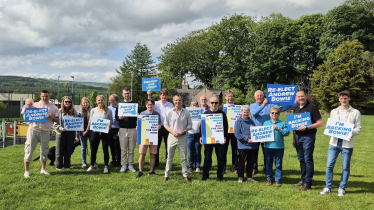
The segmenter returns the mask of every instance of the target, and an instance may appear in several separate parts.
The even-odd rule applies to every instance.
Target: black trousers
[[[109,161],[109,154],[108,147],[110,143],[110,138],[109,134],[97,132],[93,132],[92,135],[92,141],[91,160],[91,166],[93,166],[96,162],[97,153],[100,142],[101,139],[102,141],[102,145],[104,156],[104,164],[107,165],[108,165]]]
[[[238,174],[238,177],[243,177],[244,179],[244,173],[245,163],[247,163],[246,170],[247,178],[252,178],[253,167],[257,156],[256,154],[256,150],[243,150],[239,149],[239,161],[237,170]]]
[[[211,166],[212,161],[212,157],[213,149],[215,148],[218,165],[217,172],[217,177],[219,178],[223,178],[223,170],[225,158],[224,150],[225,152],[224,146],[226,145],[218,144],[207,144],[205,145],[204,146],[204,157],[205,155],[203,170],[203,177],[208,178],[209,176],[209,170]]]
[[[164,128],[166,127],[162,126],[161,127],[158,131],[158,147],[155,161],[155,167],[158,167],[159,165],[159,152],[161,145],[162,141],[162,137],[164,139],[165,151],[165,164],[168,156],[167,149],[167,143],[169,132]]]
[[[239,159],[238,151],[237,146],[237,139],[233,133],[229,133],[226,138],[225,149],[225,157],[224,166],[224,170],[226,170],[227,162],[227,154],[229,146],[230,141],[231,141],[232,161],[231,159],[232,165],[232,171],[233,171],[237,170],[237,166]]]
[[[113,163],[120,163],[121,161],[121,150],[119,141],[119,137],[117,136],[119,129],[120,128],[111,128],[109,132],[110,138],[110,149]]]
[[[65,168],[70,168],[71,164],[71,156],[74,146],[75,137],[76,133],[75,131],[64,131],[66,132],[61,132],[61,134],[56,133],[56,150],[55,157],[56,155],[56,160],[55,165],[56,163],[56,168],[60,169],[64,167]]]
[[[258,157],[259,149],[260,148],[256,149],[256,157],[253,168],[253,172],[258,172]],[[261,145],[263,156],[263,168],[265,171],[266,165],[266,159],[264,147],[264,143],[261,143]]]

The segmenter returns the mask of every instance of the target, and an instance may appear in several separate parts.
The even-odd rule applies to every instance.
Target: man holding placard
[[[338,94],[341,106],[337,108],[332,110],[330,114],[330,118],[340,121],[338,124],[341,125],[345,123],[350,123],[354,125],[348,140],[344,140],[333,136],[330,139],[327,162],[326,171],[326,186],[320,194],[326,195],[331,192],[333,176],[333,170],[338,156],[341,151],[342,155],[342,166],[343,170],[342,174],[339,188],[338,192],[338,196],[345,196],[345,189],[350,173],[350,162],[353,151],[354,140],[353,136],[358,135],[361,129],[361,115],[359,111],[355,109],[349,104],[350,100],[350,93],[347,91],[343,91]],[[331,125],[327,124],[326,130],[330,129]]]
[[[252,120],[253,120],[256,126],[262,126],[265,121],[270,120],[270,116],[269,114],[272,107],[277,106],[274,104],[269,104],[267,99],[265,98],[263,93],[261,90],[257,90],[254,95],[256,102],[250,105],[250,111],[252,116]],[[264,149],[264,144],[262,143],[261,142],[261,146],[263,154],[263,169],[265,172],[266,162],[266,161]],[[253,174],[257,173],[258,171],[258,153],[259,149],[258,147]],[[279,106],[281,112],[285,111],[292,107],[293,106]]]
[[[126,171],[127,167],[130,171],[134,172],[136,171],[133,166],[134,160],[134,151],[136,146],[137,134],[136,128],[137,124],[137,105],[134,101],[131,100],[131,93],[129,88],[124,88],[122,91],[122,96],[124,97],[124,101],[120,102],[116,110],[115,118],[119,123],[119,139],[121,151],[122,166],[120,170],[122,173]],[[125,108],[127,104],[134,107],[136,110],[132,109],[126,115],[120,112],[120,109],[123,103],[124,111],[129,110]]]
[[[203,170],[203,175],[202,180],[205,180],[209,178],[209,170],[211,166],[212,160],[212,153],[214,148],[215,148],[217,159],[218,164],[217,173],[217,178],[221,181],[223,180],[223,176],[224,166],[225,156],[224,152],[226,139],[228,131],[228,126],[227,117],[225,113],[221,110],[218,109],[219,105],[219,101],[216,97],[212,97],[210,100],[211,107],[210,110],[204,112],[204,114],[220,114],[222,115],[224,136],[224,142],[218,144],[214,143],[208,144],[203,144],[202,138],[200,138],[200,143],[204,145],[204,157],[205,155]]]
[[[159,96],[161,101],[157,101],[156,100],[154,109],[160,114],[161,118],[161,127],[158,132],[158,145],[155,163],[155,167],[159,167],[159,151],[161,146],[162,140],[163,139],[164,139],[165,151],[165,162],[166,162],[168,155],[167,144],[169,133],[165,128],[164,125],[165,120],[166,112],[174,108],[173,104],[167,101],[168,97],[168,90],[166,89],[162,89]],[[152,92],[153,91],[149,90],[147,91],[148,99],[151,99]]]
[[[139,160],[139,172],[137,176],[135,177],[137,178],[141,177],[143,174],[143,168],[148,147],[149,147],[150,153],[150,168],[149,175],[156,176],[158,175],[154,172],[155,157],[157,153],[157,150],[158,146],[156,145],[146,145],[140,144],[139,147],[139,151],[140,155]],[[161,127],[161,119],[160,115],[156,110],[155,112],[154,107],[155,101],[152,99],[147,99],[145,105],[148,109],[140,113],[140,115],[157,115],[158,117],[158,124],[157,129],[159,130]]]
[[[164,182],[168,181],[172,166],[175,151],[177,147],[178,147],[181,160],[182,170],[183,175],[184,179],[188,184],[192,181],[188,178],[187,157],[187,131],[192,128],[192,122],[190,113],[186,109],[182,108],[182,98],[179,94],[173,95],[173,102],[175,107],[167,112],[166,115],[164,124],[165,128],[169,133],[167,148],[168,148],[168,156],[165,171],[165,176],[163,180]]]
[[[55,105],[49,101],[50,97],[49,91],[43,90],[40,95],[41,101],[34,103],[34,107],[38,109],[39,108],[46,108],[48,112],[45,116],[48,120],[46,123],[35,123],[38,125],[34,127],[33,123],[30,123],[27,134],[27,138],[25,144],[25,149],[24,164],[25,168],[24,177],[27,178],[30,176],[29,171],[29,165],[32,160],[32,156],[38,142],[40,142],[40,159],[42,163],[41,174],[50,175],[45,169],[47,158],[49,151],[49,145],[50,131],[52,127],[54,122],[58,122],[59,119],[57,114],[59,110]]]
[[[305,91],[298,91],[296,94],[296,106],[294,110],[294,114],[301,113],[305,113],[309,112],[312,124],[307,126],[300,124],[299,128],[293,132],[294,136],[293,144],[296,149],[298,157],[300,163],[301,175],[301,181],[293,186],[301,186],[300,191],[305,191],[311,188],[312,184],[312,180],[314,172],[314,163],[313,156],[315,141],[315,137],[317,130],[317,128],[323,126],[323,121],[319,111],[317,107],[313,104],[306,100]]]

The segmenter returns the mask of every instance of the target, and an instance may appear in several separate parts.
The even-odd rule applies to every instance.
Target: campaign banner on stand
[[[121,115],[128,117],[137,117],[138,109],[138,103],[119,103],[117,109],[118,107],[118,116],[123,116]]]
[[[325,130],[324,129],[324,134],[330,136],[345,140],[350,141],[350,137],[352,136],[353,128],[354,128],[354,124],[348,122],[344,122],[329,118],[328,119]]]
[[[201,120],[201,116],[204,112],[205,109],[204,108],[190,107],[186,107],[186,108],[190,113],[192,122],[193,121],[199,121]]]
[[[202,134],[202,140],[203,144],[219,144],[224,143],[224,132],[223,119],[223,115],[221,114],[204,114],[201,116]]]
[[[68,117],[64,119],[64,128],[68,131],[83,131],[84,129],[84,118],[78,117]]]
[[[138,118],[137,139],[137,144],[140,145],[158,145],[158,115],[139,115]]]
[[[304,113],[292,114],[286,115],[287,124],[288,126],[288,130],[297,130],[300,126],[300,124],[307,126],[312,125],[310,113],[308,112]]]
[[[274,141],[274,130],[272,126],[272,125],[268,126],[258,126],[250,127],[251,136],[251,140],[254,142],[262,142],[262,141],[266,142],[270,142]]]
[[[90,128],[90,130],[97,132],[108,133],[109,131],[110,120],[106,119],[96,118],[91,118],[90,123],[91,123]]]
[[[149,90],[157,92],[161,91],[161,78],[142,78],[142,91],[146,91],[145,92]]]
[[[269,104],[288,105],[295,105],[295,100],[297,89],[297,85],[287,85],[271,84],[267,84],[266,98],[267,98]]]
[[[48,122],[48,120],[46,117],[46,116],[48,113],[48,108],[26,108],[25,113],[25,122],[29,122],[44,123]]]
[[[223,106],[223,113],[224,111],[227,117],[228,123],[228,129],[229,127],[228,133],[234,133],[234,128],[236,120],[240,118],[241,116],[241,107],[243,106],[239,105],[225,104]]]

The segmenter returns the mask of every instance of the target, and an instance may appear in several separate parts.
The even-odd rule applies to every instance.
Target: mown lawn
[[[290,186],[300,180],[300,171],[296,153],[292,145],[291,137],[286,138],[286,145],[283,166],[284,174],[282,180],[283,186],[278,189],[275,185],[267,186],[265,176],[262,172],[254,177],[260,183],[238,183],[236,175],[229,173],[225,175],[225,182],[217,182],[214,170],[210,174],[211,179],[207,181],[201,181],[202,174],[194,172],[190,175],[192,184],[186,184],[182,178],[180,161],[178,152],[176,152],[172,173],[168,182],[162,183],[165,165],[163,161],[157,171],[158,177],[150,177],[146,175],[138,179],[134,177],[138,174],[133,172],[119,173],[119,168],[110,168],[110,174],[103,174],[103,155],[100,147],[98,157],[99,168],[92,173],[87,173],[81,168],[80,147],[78,147],[72,157],[72,171],[56,171],[54,167],[48,165],[47,170],[51,176],[39,175],[41,165],[39,161],[32,162],[30,169],[31,178],[25,179],[23,175],[23,165],[24,145],[18,145],[0,149],[0,209],[7,209],[199,209],[325,209],[372,209],[374,205],[373,199],[374,187],[374,173],[373,144],[374,130],[370,130],[374,120],[374,116],[362,116],[363,127],[360,135],[355,138],[355,145],[351,165],[351,173],[346,191],[346,197],[338,197],[337,193],[341,172],[341,156],[339,156],[335,169],[333,192],[325,196],[318,194],[325,187],[325,170],[329,137],[323,135],[323,129],[319,129],[314,155],[315,163],[315,169],[313,189],[305,192],[299,192],[298,187]],[[136,170],[139,156],[137,145],[135,160]],[[39,156],[39,145],[33,156]],[[162,150],[160,159],[164,160],[164,150]],[[150,170],[147,159],[145,171]],[[323,116],[324,123],[329,116]],[[50,142],[50,146],[54,146],[55,142]],[[283,114],[280,119],[286,120]],[[216,160],[212,163],[216,167]],[[227,166],[231,169],[231,162]],[[258,160],[263,160],[261,155]],[[229,155],[228,160],[232,160]]]

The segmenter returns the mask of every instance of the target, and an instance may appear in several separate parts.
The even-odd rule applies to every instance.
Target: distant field
[[[57,171],[51,166],[47,166],[50,176],[40,176],[40,161],[31,162],[31,177],[26,180],[23,176],[23,165],[24,145],[11,146],[0,150],[0,209],[283,209],[373,209],[374,177],[373,139],[374,131],[370,128],[374,123],[374,116],[362,116],[362,127],[361,134],[355,138],[355,145],[351,165],[351,175],[349,179],[345,197],[338,197],[337,193],[341,172],[341,155],[337,160],[333,185],[332,193],[324,196],[318,193],[325,187],[325,170],[329,137],[322,134],[323,130],[319,129],[314,153],[315,169],[313,189],[305,192],[298,192],[298,187],[290,186],[300,180],[300,171],[296,153],[292,145],[291,137],[287,137],[285,141],[286,146],[283,167],[282,187],[267,186],[265,174],[261,173],[254,177],[260,183],[238,183],[236,175],[229,173],[225,175],[225,182],[217,182],[215,170],[210,172],[210,180],[201,181],[202,174],[193,172],[189,175],[192,180],[192,184],[186,184],[182,178],[180,161],[178,151],[175,155],[173,169],[169,182],[162,183],[165,168],[163,148],[160,154],[161,165],[156,171],[159,177],[150,177],[146,175],[138,179],[134,178],[138,174],[133,172],[119,173],[119,168],[110,167],[109,174],[103,174],[103,154],[100,147],[97,160],[100,168],[91,173],[87,173],[81,168],[80,147],[76,148],[75,152],[72,157],[72,171]],[[138,169],[138,145],[135,151],[135,168]],[[147,154],[145,172],[149,171],[149,154]],[[39,146],[34,154],[34,158],[39,155]],[[323,116],[324,122],[327,121],[328,116]],[[54,146],[55,142],[50,142],[50,146]],[[231,161],[227,166],[231,170]],[[283,114],[280,119],[286,120]],[[216,160],[212,163],[216,168]],[[262,160],[261,154],[258,160]],[[232,160],[229,155],[228,160]]]

